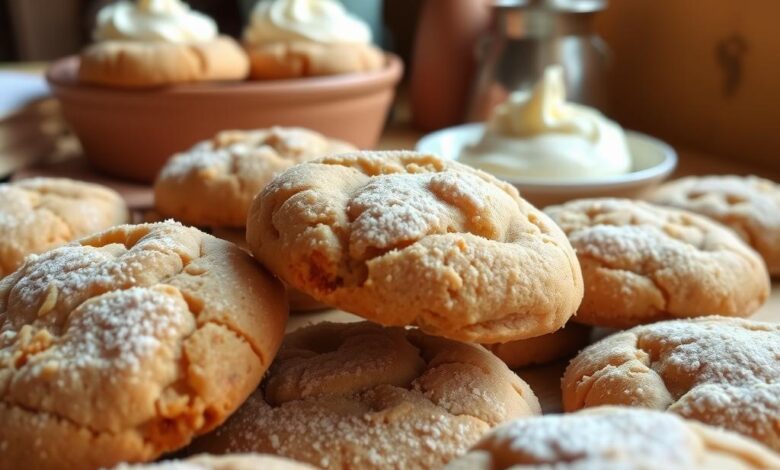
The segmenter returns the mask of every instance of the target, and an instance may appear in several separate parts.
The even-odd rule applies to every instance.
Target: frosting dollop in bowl
[[[524,198],[538,207],[562,203],[569,200],[587,197],[622,197],[635,198],[656,186],[668,177],[677,166],[677,154],[671,146],[656,138],[634,131],[625,131],[625,143],[630,159],[630,165],[625,172],[613,174],[585,175],[579,178],[567,178],[561,179],[517,176],[511,177],[500,174],[496,176],[515,185]],[[444,129],[429,134],[420,139],[415,147],[418,151],[436,154],[449,159],[459,159],[466,148],[477,145],[485,134],[486,127],[485,123],[470,123]]]

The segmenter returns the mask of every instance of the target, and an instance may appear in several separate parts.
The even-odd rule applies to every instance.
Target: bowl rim
[[[81,57],[76,54],[57,59],[48,66],[45,72],[46,80],[56,93],[77,92],[86,95],[129,99],[170,97],[175,98],[220,97],[229,98],[239,96],[244,97],[248,94],[272,97],[295,95],[305,96],[342,93],[346,91],[353,94],[394,86],[400,79],[403,71],[403,62],[396,54],[385,52],[386,63],[382,69],[374,71],[324,76],[274,80],[217,81],[188,83],[139,89],[103,86],[79,83],[76,75]]]
[[[656,165],[640,170],[618,175],[604,176],[585,180],[573,181],[531,180],[500,178],[509,183],[529,189],[542,190],[577,191],[585,189],[592,189],[619,188],[629,186],[667,176],[673,172],[678,163],[677,153],[671,145],[659,139],[637,131],[625,129],[627,141],[636,140],[655,147],[663,156],[663,160]],[[439,141],[443,136],[463,132],[473,132],[484,129],[485,123],[467,123],[438,130],[425,135],[418,140],[415,146],[415,150],[422,151],[429,143]],[[458,160],[453,155],[439,155],[445,159]]]

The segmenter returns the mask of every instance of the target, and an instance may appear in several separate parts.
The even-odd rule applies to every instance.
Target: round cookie
[[[491,351],[509,367],[513,369],[537,365],[543,365],[563,359],[572,357],[589,343],[591,327],[569,321],[563,328],[552,333],[533,338],[505,343],[483,345]]]
[[[128,221],[129,214],[127,206],[121,196],[111,189],[98,185],[62,178],[34,178],[0,185],[0,279],[18,268],[29,254],[40,253],[84,236]]]
[[[128,465],[123,463],[113,470],[315,470],[315,467],[306,464],[275,456],[256,454],[234,454],[222,456],[214,456],[203,454],[184,460],[173,460],[147,464]]]
[[[597,326],[623,328],[665,319],[711,315],[748,316],[759,308],[767,299],[770,287],[768,273],[759,255],[728,229],[701,216],[688,212],[625,199],[584,199],[546,208],[545,212],[565,231],[579,258],[585,285],[585,294],[575,321]]]
[[[727,176],[712,176],[683,178],[664,184],[648,196],[649,200],[657,204],[672,206],[701,214],[716,220],[732,229],[758,252],[762,255],[770,273],[774,275],[780,274],[780,186],[771,181],[753,176],[745,177],[731,175]]]
[[[161,215],[199,226],[242,228],[246,226],[248,212],[253,199],[277,173],[299,163],[329,154],[355,150],[350,144],[329,138],[308,129],[291,127],[274,127],[249,131],[222,131],[213,138],[199,143],[186,152],[173,156],[160,172],[154,187],[156,209]]]
[[[255,199],[247,222],[247,241],[254,255],[288,284],[324,303],[386,325],[416,325],[428,333],[464,341],[492,343],[528,338],[552,332],[563,326],[580,304],[583,286],[579,264],[567,238],[551,220],[520,197],[514,187],[471,167],[423,153],[401,151],[393,152],[360,152],[327,157],[291,168],[274,179]]]
[[[514,418],[540,414],[538,399],[526,384],[494,356],[479,346],[428,336],[415,329],[388,328],[367,322],[354,323],[320,323],[288,334],[276,360],[261,386],[223,427],[195,442],[190,450],[215,453],[254,452],[273,453],[328,469],[438,468],[467,449],[493,426]]]
[[[780,450],[780,325],[723,317],[707,317],[696,319],[667,321],[638,327],[615,334],[583,350],[569,365],[562,380],[564,408],[568,411],[605,404],[639,406],[671,411],[685,417],[747,435],[776,450]]]
[[[531,469],[586,470],[673,469],[677,470],[726,469],[738,470],[780,468],[780,456],[753,441],[719,429],[683,419],[671,414],[648,410],[613,407],[601,407],[569,415],[550,415],[538,418],[513,421],[494,430],[470,450],[468,454],[448,465],[446,470],[487,470],[513,468]]]
[[[170,223],[119,226],[34,257],[0,283],[0,469],[101,468],[121,462],[147,461],[187,444],[196,435],[209,431],[223,422],[257,386],[281,342],[288,310],[281,285],[239,248],[197,230]]]
[[[383,51],[370,44],[350,43],[319,43],[308,41],[292,41],[258,45],[245,45],[250,63],[250,78],[259,80],[268,79],[285,79],[367,72],[381,69],[385,63],[385,57]]]
[[[249,61],[241,46],[228,36],[219,36],[210,41],[194,43],[174,43],[158,41],[113,40],[96,43],[88,47],[81,53],[78,75],[79,81],[83,83],[125,88],[145,88],[192,82],[228,80],[241,80],[247,77],[249,70]]]

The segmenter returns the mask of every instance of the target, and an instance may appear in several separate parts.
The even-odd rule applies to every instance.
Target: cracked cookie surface
[[[575,318],[579,322],[600,326],[622,328],[665,319],[714,315],[745,317],[756,311],[768,298],[770,287],[769,277],[761,257],[728,229],[696,214],[625,199],[585,199],[550,207],[544,210],[566,233],[579,258],[585,285],[585,295]]]
[[[670,411],[692,419],[747,435],[776,450],[780,449],[780,325],[723,317],[707,317],[696,319],[667,321],[638,327],[611,336],[585,349],[568,366],[562,382],[564,408],[568,411],[604,404],[638,406]]]
[[[329,154],[355,150],[353,146],[344,142],[328,138],[309,129],[290,127],[274,127],[247,131],[232,130],[219,132],[214,138],[199,143],[188,151],[173,156],[163,168],[155,183],[155,203],[157,211],[164,216],[202,227],[244,227],[252,200],[276,174],[296,164]]]
[[[169,223],[118,226],[32,258],[0,284],[0,470],[30,466],[37,469],[60,468],[100,468],[124,461],[146,461],[187,444],[193,436],[209,431],[224,421],[256,387],[281,342],[287,313],[282,286],[236,246],[191,228]]]
[[[20,267],[26,255],[39,253],[109,227],[128,222],[128,210],[121,196],[109,188],[98,185],[62,178],[34,178],[0,185],[0,279]]]
[[[508,468],[575,470],[649,470],[653,469],[694,470],[716,468],[738,470],[776,468],[780,467],[780,457],[761,445],[738,435],[658,411],[613,407],[602,407],[564,415],[550,415],[539,418],[514,421],[494,430],[470,450],[468,454],[447,466],[446,470],[503,470]]]
[[[255,199],[247,223],[247,240],[253,254],[287,283],[318,300],[388,326],[416,325],[428,333],[459,340],[492,343],[528,338],[554,331],[563,326],[579,305],[583,289],[580,268],[575,255],[563,232],[546,216],[521,198],[515,188],[485,173],[440,157],[412,152],[360,152],[329,157],[299,165],[281,174]]]
[[[196,441],[190,451],[219,453],[240,452],[268,452],[330,469],[367,468],[438,468],[464,451],[493,426],[511,419],[540,414],[538,399],[526,384],[494,356],[482,347],[429,336],[415,329],[403,329],[362,322],[344,324],[322,323],[288,334],[274,364],[260,387],[224,426]]]
[[[718,221],[733,230],[763,257],[771,274],[776,275],[780,274],[780,187],[772,181],[752,176],[743,177],[731,175],[721,176],[687,177],[664,184],[648,196],[648,200],[657,204],[671,206],[701,214]]]

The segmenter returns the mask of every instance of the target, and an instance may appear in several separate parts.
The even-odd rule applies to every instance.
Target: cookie
[[[780,451],[780,325],[726,317],[708,317],[699,319],[677,320],[641,326],[611,336],[583,350],[569,365],[562,380],[564,408],[568,411],[605,404],[639,406],[671,411],[685,417],[747,435]]]
[[[249,61],[242,47],[228,36],[219,36],[210,41],[193,43],[177,43],[154,41],[113,40],[96,43],[88,47],[81,53],[78,79],[82,83],[125,88],[144,88],[193,82],[229,80],[241,80],[247,77],[249,70]]]
[[[599,469],[627,470],[654,469],[694,470],[719,468],[736,470],[780,468],[780,456],[755,442],[732,433],[657,411],[614,407],[602,407],[567,415],[550,415],[538,418],[513,421],[494,430],[470,450],[468,454],[446,466],[446,470],[486,470],[511,468],[572,470]]]
[[[172,157],[160,172],[154,187],[156,209],[161,215],[199,226],[243,228],[246,224],[248,210],[255,195],[278,173],[298,163],[333,153],[352,151],[354,147],[344,142],[328,138],[316,132],[307,129],[291,127],[275,127],[248,131],[222,131],[213,138],[199,143],[190,150]]]
[[[224,426],[195,442],[190,451],[215,453],[252,452],[272,453],[328,469],[437,468],[462,453],[492,427],[514,418],[540,414],[538,399],[527,385],[494,356],[479,346],[428,336],[415,329],[388,328],[367,322],[355,323],[324,323],[302,328],[287,336],[277,358],[262,385]]]
[[[492,343],[528,338],[552,332],[563,326],[577,308],[582,295],[582,278],[576,256],[562,231],[547,217],[520,197],[514,187],[471,167],[423,153],[399,151],[395,152],[359,152],[328,157],[291,168],[274,179],[254,201],[248,218],[247,241],[255,257],[291,286],[324,303],[389,326],[416,325],[428,333],[464,341]]]
[[[129,211],[122,197],[111,189],[98,185],[62,178],[34,178],[0,185],[0,279],[20,267],[26,255],[43,252],[84,236],[128,221]]]
[[[253,454],[233,454],[223,456],[201,455],[184,460],[172,460],[149,464],[128,465],[124,464],[118,466],[113,470],[316,470],[312,466],[276,456]]]
[[[256,45],[245,45],[250,63],[250,78],[258,80],[269,79],[285,79],[367,72],[379,70],[385,65],[385,57],[382,50],[370,44],[350,43],[319,43],[308,41],[293,41]]]
[[[208,432],[223,422],[257,386],[281,342],[288,312],[282,286],[241,250],[231,244],[194,229],[171,223],[119,226],[32,258],[0,284],[0,469],[101,468],[124,462],[148,461],[187,444],[196,435]]]
[[[649,200],[657,204],[672,206],[701,214],[714,219],[732,229],[761,255],[772,275],[780,274],[780,186],[771,181],[753,176],[744,177],[731,175],[723,176],[689,177],[673,181],[663,185],[648,196]]]
[[[513,369],[518,368],[537,365],[543,365],[573,356],[589,343],[591,328],[577,323],[569,322],[565,327],[552,333],[533,338],[505,343],[483,345]]]
[[[751,315],[767,300],[770,287],[768,273],[759,255],[728,229],[701,216],[688,212],[625,199],[582,199],[544,210],[566,233],[579,258],[585,284],[585,295],[576,317],[576,321],[597,326],[621,328],[672,318],[705,316],[713,314],[742,317]]]

